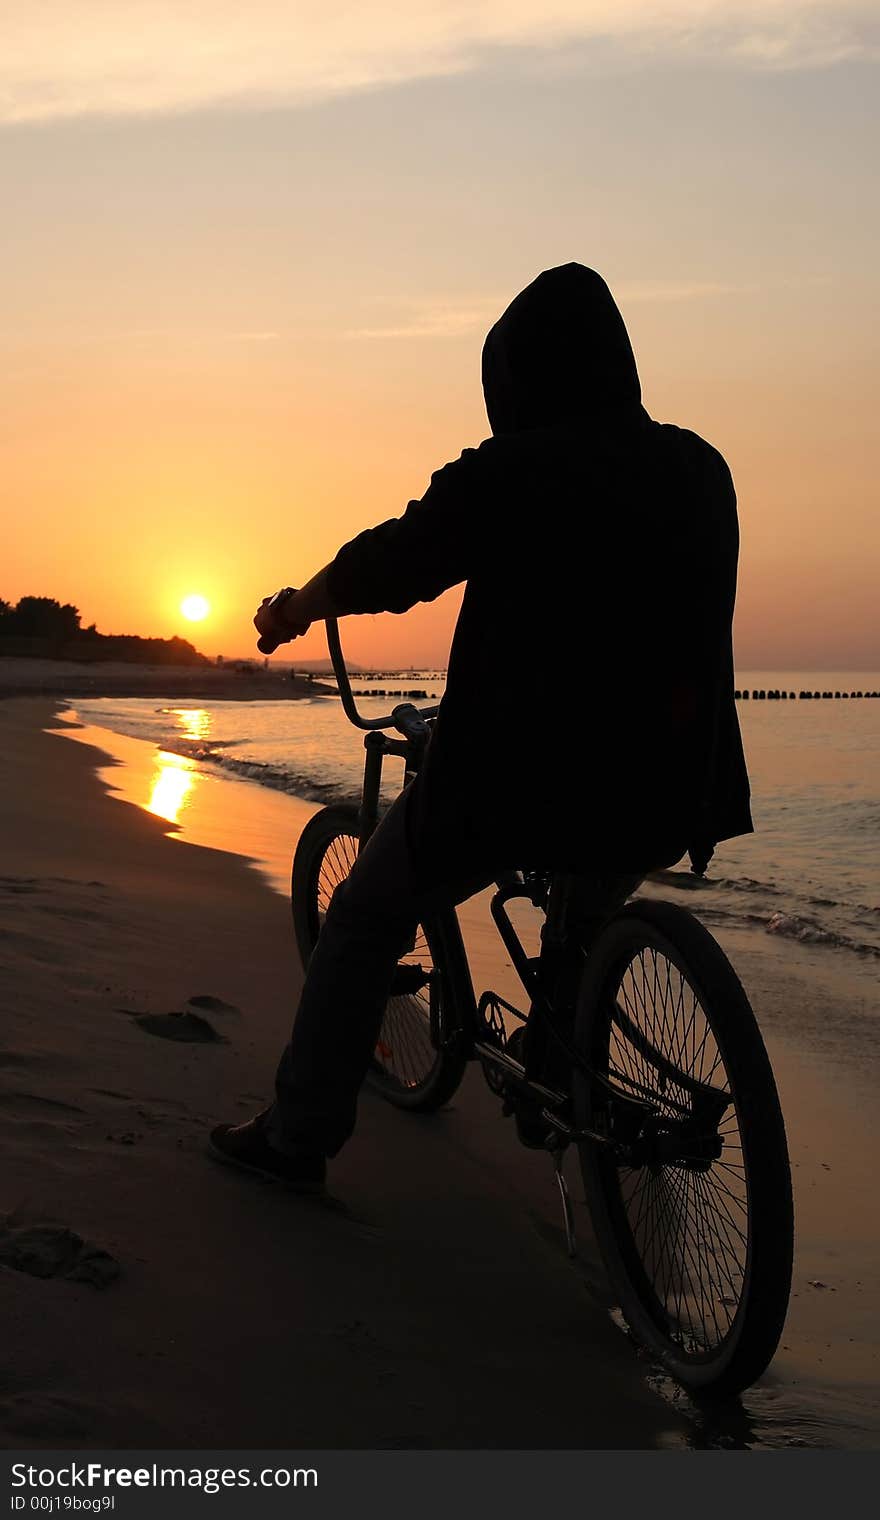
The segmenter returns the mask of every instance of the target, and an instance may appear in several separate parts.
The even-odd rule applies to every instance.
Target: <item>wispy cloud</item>
[[[649,281],[621,282],[615,286],[615,295],[623,304],[646,303],[667,303],[719,297],[754,294],[760,287],[755,283],[707,281],[672,281],[654,280]]]
[[[877,56],[880,31],[875,5],[859,0],[553,0],[366,0],[354,5],[344,0],[215,0],[209,5],[192,0],[6,0],[0,54],[0,121],[10,123],[99,114],[154,114],[228,105],[241,108],[313,101],[358,90],[474,69],[492,48],[535,48],[543,56],[574,43],[617,43],[630,53],[727,56],[755,69],[828,66],[856,56]]]
[[[10,327],[0,332],[0,344],[38,344],[47,342],[68,349],[134,344],[152,345],[190,343],[194,345],[251,343],[261,344],[274,342],[282,337],[281,332],[270,330],[242,330],[215,328],[189,328],[180,326],[113,329],[90,331],[52,327],[39,330],[30,324],[20,329]]]
[[[354,339],[435,339],[456,338],[487,331],[510,301],[510,292],[463,302],[437,300],[403,310],[387,322],[351,329],[343,336]],[[757,283],[689,280],[636,280],[615,282],[612,292],[624,307],[637,303],[668,303],[753,294],[761,288]]]
[[[454,338],[468,335],[491,326],[505,306],[506,301],[487,298],[465,306],[439,303],[416,308],[404,313],[398,318],[387,323],[352,329],[344,335],[349,338],[370,339]]]

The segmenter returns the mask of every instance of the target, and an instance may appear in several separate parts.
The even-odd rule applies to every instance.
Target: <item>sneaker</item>
[[[290,1156],[274,1148],[267,1140],[261,1114],[240,1125],[223,1124],[215,1128],[209,1136],[209,1151],[214,1158],[226,1164],[233,1165],[271,1180],[283,1183],[289,1189],[304,1193],[319,1193],[325,1190],[326,1160],[322,1155],[308,1154]]]

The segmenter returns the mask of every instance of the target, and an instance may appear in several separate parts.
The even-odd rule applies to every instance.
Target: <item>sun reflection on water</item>
[[[212,724],[212,715],[208,710],[195,708],[172,708],[172,712],[179,720],[183,736],[191,740],[200,740],[208,738]]]
[[[160,751],[156,758],[157,768],[153,777],[150,798],[146,805],[148,811],[174,824],[178,823],[182,812],[189,804],[196,779],[194,763],[184,757]]]

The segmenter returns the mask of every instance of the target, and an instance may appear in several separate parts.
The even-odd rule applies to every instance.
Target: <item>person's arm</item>
[[[477,450],[466,449],[458,459],[435,472],[422,499],[411,501],[403,514],[364,531],[342,547],[327,570],[327,589],[342,615],[354,613],[404,612],[419,602],[430,601],[473,574],[491,543],[495,512],[501,492],[489,442]]]
[[[471,575],[491,534],[492,508],[499,486],[487,466],[484,444],[480,450],[466,449],[459,459],[434,473],[424,497],[409,503],[404,514],[362,532],[342,547],[334,559],[304,586],[273,606],[270,598],[264,599],[253,622],[261,634],[279,644],[303,635],[314,621],[357,613],[404,612],[420,601],[430,601]]]

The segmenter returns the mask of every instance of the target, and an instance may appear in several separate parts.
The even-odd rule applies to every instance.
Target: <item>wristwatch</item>
[[[269,600],[268,608],[279,623],[285,623],[283,609],[286,602],[296,594],[297,588],[287,586],[275,593]]]

